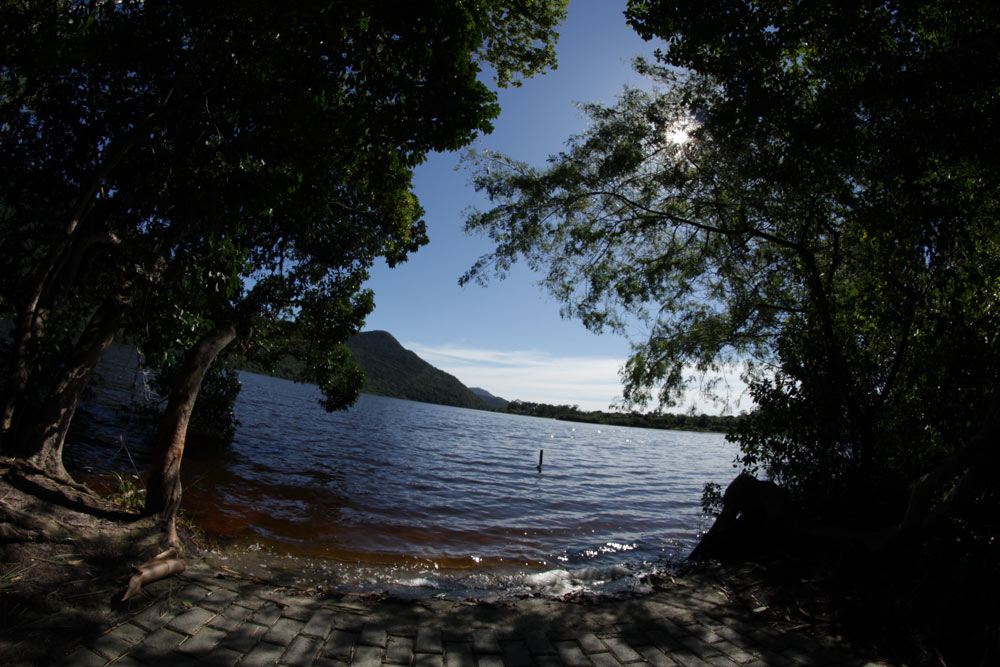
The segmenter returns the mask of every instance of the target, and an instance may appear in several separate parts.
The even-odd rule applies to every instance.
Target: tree
[[[693,370],[707,370],[728,362],[745,364],[757,410],[735,432],[746,468],[762,469],[816,507],[883,500],[868,516],[882,527],[900,521],[900,489],[913,489],[909,527],[929,531],[931,518],[988,497],[984,471],[996,457],[996,390],[1000,369],[998,174],[995,166],[998,71],[980,74],[980,62],[996,62],[1000,17],[991,2],[864,3],[770,2],[673,3],[637,0],[629,4],[628,19],[643,37],[664,39],[656,64],[637,64],[660,86],[652,92],[628,89],[613,107],[586,106],[593,124],[542,170],[496,154],[474,156],[476,186],[490,197],[494,208],[469,216],[466,229],[489,234],[496,246],[463,277],[464,282],[504,274],[519,257],[544,274],[543,283],[564,303],[564,312],[595,330],[625,331],[637,319],[649,327],[623,370],[626,403],[670,405]]]
[[[512,9],[492,1],[411,3],[405,7],[311,0],[293,3],[107,2],[5,3],[0,16],[0,139],[8,157],[0,167],[0,212],[4,274],[0,304],[13,325],[5,356],[2,450],[31,460],[55,476],[67,477],[61,463],[62,439],[92,367],[121,328],[157,354],[180,353],[181,361],[161,431],[162,456],[150,508],[168,510],[179,496],[177,476],[187,424],[201,379],[217,355],[235,341],[248,344],[284,319],[310,331],[309,377],[322,383],[331,409],[351,403],[362,381],[343,344],[372,308],[372,296],[360,287],[377,256],[395,265],[426,242],[422,212],[411,190],[412,169],[432,150],[454,150],[489,129],[499,111],[495,96],[479,78],[481,62],[493,65],[499,84],[510,84],[554,65],[555,26],[566,12],[562,1],[522,3]]]

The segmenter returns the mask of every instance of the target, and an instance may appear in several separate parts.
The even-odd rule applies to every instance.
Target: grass
[[[0,574],[0,591],[15,584],[22,579],[27,572],[31,569],[31,563],[25,564],[18,564],[5,571]]]
[[[113,472],[112,474],[117,482],[117,488],[111,495],[109,499],[116,505],[127,511],[134,512],[140,512],[144,506],[145,502],[146,489],[141,487],[138,482],[139,476],[125,472]]]

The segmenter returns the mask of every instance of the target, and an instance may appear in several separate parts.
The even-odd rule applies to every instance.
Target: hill
[[[453,376],[429,364],[413,352],[402,347],[392,335],[384,331],[361,332],[347,341],[347,346],[366,375],[366,382],[361,392],[395,398],[459,407],[488,410],[494,408]],[[300,381],[302,374],[302,363],[292,352],[265,363],[257,359],[243,357],[237,361],[237,367],[253,372]],[[293,350],[302,343],[292,343]]]
[[[496,396],[484,389],[477,387],[470,387],[469,389],[483,400],[486,404],[492,408],[502,410],[506,409],[509,404],[508,400]]]
[[[431,365],[413,352],[402,347],[392,335],[384,331],[361,332],[346,343],[368,377],[362,392],[397,398],[446,405],[479,409],[489,409],[487,403],[453,376]]]
[[[389,397],[459,407],[487,410],[497,409],[491,401],[483,399],[453,376],[431,365],[413,352],[402,347],[392,335],[384,331],[371,331],[358,334],[347,341],[347,346],[366,375],[366,381],[361,392]],[[294,352],[303,342],[294,340],[290,346],[291,352],[266,361],[253,357],[241,357],[236,362],[237,367],[249,371],[301,382],[303,365]],[[492,401],[507,402],[493,396]]]

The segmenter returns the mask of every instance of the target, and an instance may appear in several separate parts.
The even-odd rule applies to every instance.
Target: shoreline
[[[197,557],[215,569],[248,579],[300,591],[334,591],[344,594],[383,594],[397,599],[416,600],[440,599],[453,600],[505,601],[530,598],[559,599],[566,597],[584,596],[616,598],[622,596],[647,594],[653,591],[655,582],[673,577],[684,566],[680,562],[661,568],[649,566],[640,568],[620,564],[594,567],[567,568],[545,563],[503,566],[494,564],[466,567],[440,567],[435,563],[414,558],[410,563],[387,560],[349,561],[294,553],[268,547],[252,548],[227,546],[202,549]]]
[[[225,574],[196,559],[185,573],[149,586],[144,603],[131,608],[115,624],[61,651],[70,664],[109,665],[136,659],[145,664],[195,663],[321,665],[477,665],[481,667],[544,667],[548,665],[631,667],[641,663],[655,665],[751,664],[872,665],[873,650],[844,639],[833,626],[755,609],[760,582],[754,569],[704,569],[664,582],[648,594],[613,597],[576,596],[563,599],[534,598],[500,601],[410,600],[389,595],[295,590]]]

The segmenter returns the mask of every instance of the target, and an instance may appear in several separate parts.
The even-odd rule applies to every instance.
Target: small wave
[[[585,568],[571,570],[555,569],[533,574],[523,575],[522,580],[523,584],[533,592],[544,595],[560,596],[581,591],[589,591],[606,587],[607,583],[628,577],[632,579],[633,575],[626,567],[617,566]]]
[[[438,589],[441,587],[438,581],[424,577],[417,577],[409,579],[397,579],[391,583],[401,586],[412,588],[427,588]]]

